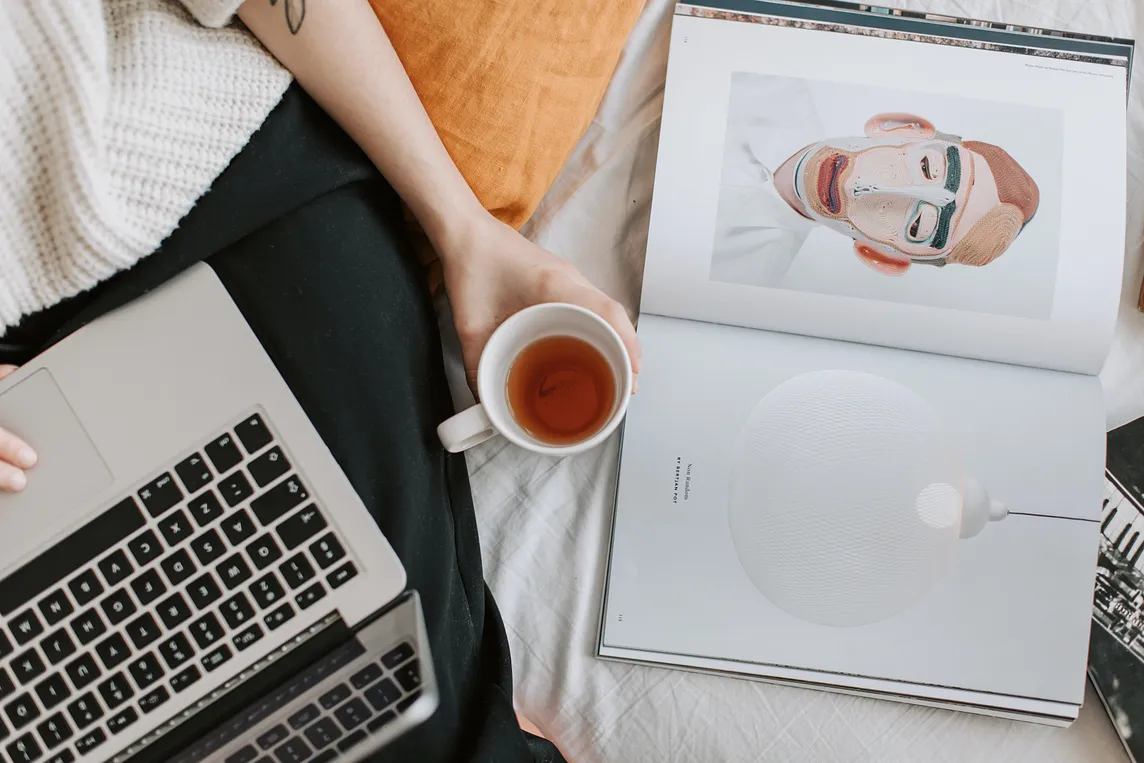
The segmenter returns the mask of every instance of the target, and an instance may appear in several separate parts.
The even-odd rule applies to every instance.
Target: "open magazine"
[[[625,428],[598,652],[602,657],[738,675],[1061,724],[1072,722],[1082,704],[1103,491],[1104,413],[1098,374],[1109,348],[1119,299],[1125,232],[1125,108],[1132,43],[849,5],[718,0],[676,6],[639,325],[644,371]]]

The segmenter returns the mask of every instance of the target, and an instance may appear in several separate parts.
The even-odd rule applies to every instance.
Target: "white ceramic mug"
[[[630,357],[620,336],[605,320],[585,308],[566,303],[544,303],[527,308],[509,317],[491,336],[480,358],[477,379],[477,391],[481,402],[443,422],[437,429],[442,444],[451,452],[464,451],[499,434],[520,447],[542,454],[565,455],[586,451],[603,442],[618,426],[627,410],[633,383]],[[513,416],[507,396],[507,383],[510,370],[520,352],[537,340],[554,335],[571,336],[587,342],[601,353],[610,366],[616,386],[612,414],[598,432],[582,441],[566,445],[553,445],[533,437],[519,425]]]

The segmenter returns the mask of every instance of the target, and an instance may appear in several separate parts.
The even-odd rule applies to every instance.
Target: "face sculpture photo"
[[[914,264],[986,266],[1005,252],[1037,212],[1040,192],[1033,178],[1001,147],[940,132],[928,120],[911,114],[879,114],[865,124],[865,137],[829,139],[803,148],[786,160],[775,173],[775,188],[790,207],[804,217],[853,238],[856,255],[867,265],[884,275],[900,276]]]

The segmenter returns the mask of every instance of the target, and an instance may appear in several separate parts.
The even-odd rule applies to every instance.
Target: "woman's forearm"
[[[451,243],[464,237],[467,226],[485,213],[441,142],[385,32],[366,0],[337,0],[333,2],[297,0],[246,0],[238,12],[243,22],[294,75],[300,84],[357,142],[409,206],[443,258],[456,248]]]

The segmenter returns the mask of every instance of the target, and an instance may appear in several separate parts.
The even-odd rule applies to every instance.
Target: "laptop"
[[[293,763],[361,760],[433,714],[438,696],[419,598],[407,589],[403,566],[212,270],[200,264],[154,292],[92,323],[28,363],[0,384],[0,424],[25,439],[41,454],[24,493],[0,495],[0,759],[6,763],[147,762]]]

